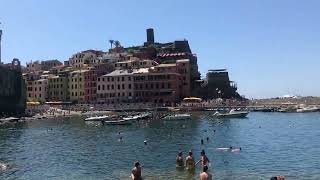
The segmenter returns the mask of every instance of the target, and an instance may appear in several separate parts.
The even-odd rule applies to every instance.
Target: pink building
[[[40,80],[31,81],[27,81],[27,97],[29,98],[33,98],[45,100],[48,98],[48,79],[38,79]]]
[[[100,64],[95,64],[88,68],[90,70],[84,73],[85,80],[85,83],[84,88],[85,86],[84,94],[85,98],[85,102],[89,103],[93,103],[97,101],[97,83],[98,77],[103,76],[101,75],[106,74],[111,72],[114,70],[114,66],[112,64],[108,63],[102,63]]]

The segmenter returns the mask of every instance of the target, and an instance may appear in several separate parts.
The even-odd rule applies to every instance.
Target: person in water
[[[211,175],[208,171],[207,173],[208,169],[208,166],[204,165],[206,166],[203,166],[203,171],[204,172],[200,173],[200,180],[212,180],[212,173]]]
[[[134,163],[134,168],[132,169],[131,176],[132,180],[142,180],[141,169],[140,163],[138,161]]]
[[[183,153],[180,151],[177,156],[176,159],[176,167],[184,167],[184,164]]]
[[[196,163],[197,165],[200,161],[202,164],[202,166],[207,166],[209,163],[210,162],[207,156],[206,155],[204,150],[201,151],[201,156],[200,160]]]
[[[188,170],[192,170],[195,169],[195,160],[194,160],[192,151],[190,149],[189,154],[186,158],[186,167]]]
[[[270,180],[285,180],[285,177],[283,176],[273,176],[275,177],[271,177]]]

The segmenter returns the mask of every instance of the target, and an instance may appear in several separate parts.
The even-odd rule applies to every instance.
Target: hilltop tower
[[[151,28],[150,28],[146,30],[147,34],[147,43],[148,45],[153,44],[154,44],[154,30]]]

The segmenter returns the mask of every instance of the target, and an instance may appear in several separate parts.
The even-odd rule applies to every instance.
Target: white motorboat
[[[306,107],[301,107],[296,110],[298,112],[304,113],[305,112],[315,112],[319,110],[319,108],[315,106],[304,106]]]
[[[230,112],[225,113],[215,112],[214,115],[215,117],[220,118],[245,118],[249,113],[249,111],[236,111],[232,109],[233,110],[228,111]]]
[[[124,119],[120,120],[112,120],[102,121],[104,125],[131,125],[133,121],[131,120],[133,119]]]
[[[191,119],[191,115],[189,114],[176,114],[172,115],[168,115],[163,118],[163,120],[184,120]]]
[[[85,118],[85,121],[105,121],[110,119],[110,117],[108,116],[95,116],[91,117]]]
[[[151,115],[151,113],[147,112],[145,113],[143,113],[132,117],[134,117],[138,119],[138,120],[142,119],[146,119],[150,117]]]

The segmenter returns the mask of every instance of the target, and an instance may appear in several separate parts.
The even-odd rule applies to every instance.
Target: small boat
[[[307,107],[302,107],[297,109],[296,111],[299,112],[303,113],[306,112],[316,112],[320,109],[315,106],[305,106]]]
[[[97,116],[93,117],[89,117],[84,120],[86,121],[105,121],[109,119],[111,117],[107,116]]]
[[[215,112],[214,115],[215,117],[220,118],[245,118],[249,113],[249,111],[236,111],[232,109],[233,110],[228,111],[230,112],[225,113]]]
[[[5,122],[17,122],[21,119],[14,117],[10,117],[6,118],[0,119],[0,121]]]
[[[131,120],[133,119],[123,119],[121,120],[111,120],[103,121],[103,124],[106,125],[131,125],[133,121]]]
[[[163,120],[182,120],[191,119],[191,115],[189,114],[176,114],[172,115],[168,115],[163,118]]]
[[[144,113],[134,116],[135,117],[139,120],[142,119],[146,119],[150,117],[151,115],[151,113],[147,112],[148,113]]]

